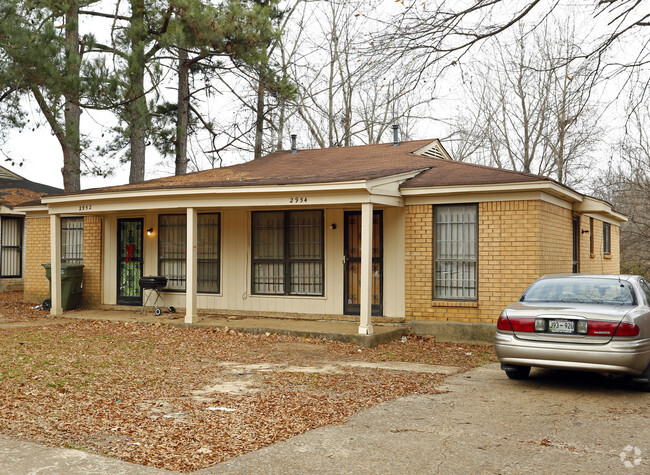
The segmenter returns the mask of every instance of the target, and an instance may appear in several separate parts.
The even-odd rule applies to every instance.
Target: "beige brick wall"
[[[24,298],[25,302],[38,303],[49,297],[49,282],[45,275],[45,270],[42,266],[42,264],[50,263],[51,259],[50,252],[50,219],[47,217],[35,218],[27,217],[25,221],[26,236],[25,241],[25,263],[24,286]]]
[[[49,282],[45,275],[45,271],[42,264],[51,262],[50,249],[50,218],[26,218],[26,248],[24,298],[26,302],[39,303],[50,296]],[[89,306],[101,304],[102,236],[102,218],[95,216],[85,216],[84,223],[83,261],[84,266],[83,277],[82,306]]]
[[[478,299],[474,302],[433,301],[433,205],[406,206],[406,320],[426,320],[491,323],[496,321],[502,309],[520,296],[527,286],[544,273],[571,272],[572,264],[572,232],[571,211],[539,200],[488,202],[478,204],[479,235],[478,250]]]
[[[620,227],[611,223],[611,253],[607,256],[603,251],[603,221],[593,217],[593,254],[591,251],[591,241],[592,237],[590,228],[590,218],[584,215],[580,217],[580,227],[581,231],[590,231],[580,234],[580,272],[597,274],[606,273],[611,273],[615,274],[620,273]]]
[[[541,220],[539,224],[542,231],[540,274],[567,273],[573,273],[573,218],[572,211],[546,202],[541,202]]]

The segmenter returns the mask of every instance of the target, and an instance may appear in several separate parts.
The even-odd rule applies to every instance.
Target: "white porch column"
[[[186,271],[186,304],[185,323],[191,324],[198,322],[197,313],[197,222],[198,219],[196,209],[192,208],[187,208],[187,223]]]
[[[63,314],[61,296],[61,222],[59,214],[52,214],[50,217],[50,234],[51,256],[51,307],[50,314],[56,316]]]
[[[369,335],[373,333],[373,328],[371,322],[372,300],[372,253],[373,211],[373,203],[363,203],[361,214],[361,261],[360,270],[361,274],[360,291],[360,319],[359,334],[365,334]]]

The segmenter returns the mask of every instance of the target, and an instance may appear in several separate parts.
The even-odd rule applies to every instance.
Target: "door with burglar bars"
[[[345,213],[344,246],[344,314],[351,315],[360,315],[361,267],[361,212],[350,211]],[[383,216],[382,211],[373,211],[372,270],[372,307],[371,311],[373,316],[381,316],[383,312]]]
[[[132,218],[130,219],[118,219],[117,279],[117,304],[126,305],[142,305],[142,293],[139,284],[139,280],[142,275],[143,247],[143,218]]]

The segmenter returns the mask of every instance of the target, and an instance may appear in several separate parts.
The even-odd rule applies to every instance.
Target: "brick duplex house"
[[[196,323],[198,310],[247,315],[308,314],[330,318],[357,314],[360,334],[373,333],[372,323],[390,318],[404,321],[420,332],[461,331],[460,340],[481,340],[480,334],[491,333],[502,308],[512,301],[535,279],[547,273],[619,273],[619,228],[625,218],[603,201],[588,197],[545,177],[452,161],[439,140],[422,140],[409,142],[328,149],[279,151],[244,164],[130,184],[48,196],[27,210],[28,256],[25,299],[37,302],[48,296],[48,284],[40,264],[52,261],[54,287],[58,288],[57,263],[75,257],[84,263],[84,305],[142,305],[142,292],[137,282],[141,275],[164,275],[169,279],[165,295],[168,304],[185,309],[185,322]],[[61,313],[59,299],[54,293],[52,313]],[[83,245],[72,248],[68,242],[72,237]]]
[[[24,252],[25,242],[24,217],[25,213],[18,210],[20,206],[39,198],[45,194],[61,192],[61,189],[30,181],[5,168],[0,166],[0,290],[22,290],[24,269],[26,256]]]

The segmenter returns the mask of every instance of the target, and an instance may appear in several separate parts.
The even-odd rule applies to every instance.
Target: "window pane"
[[[0,277],[20,277],[22,274],[21,270],[22,254],[22,236],[23,218],[4,217],[2,218],[0,231],[1,235]]]
[[[257,212],[252,214],[253,224],[253,259],[279,259],[284,258],[284,212]]]
[[[323,210],[315,211],[295,211],[253,212],[252,217],[252,292],[258,294],[322,295],[324,287],[323,268]]]
[[[608,223],[603,223],[603,250],[605,254],[610,254],[611,248],[611,225]]]
[[[253,293],[266,294],[285,294],[284,279],[285,268],[284,263],[284,212],[256,212],[252,214],[253,274]]]
[[[186,272],[186,215],[159,215],[159,274],[168,278],[167,289],[176,290],[185,290]]]
[[[450,205],[448,206],[436,206],[434,215],[435,231],[435,275],[434,298],[463,299],[477,299],[477,205]]]
[[[198,218],[197,245],[198,249],[197,288],[198,292],[211,293],[218,293],[220,289],[220,216],[217,212],[210,214],[199,214]]]
[[[323,291],[323,262],[322,257],[323,247],[322,243],[323,229],[323,222],[322,211],[299,211],[290,213],[290,234],[289,251],[291,263],[290,268],[290,293],[296,295],[321,295]]]
[[[79,264],[83,263],[83,242],[84,224],[83,217],[61,218],[61,263],[67,263]]]

